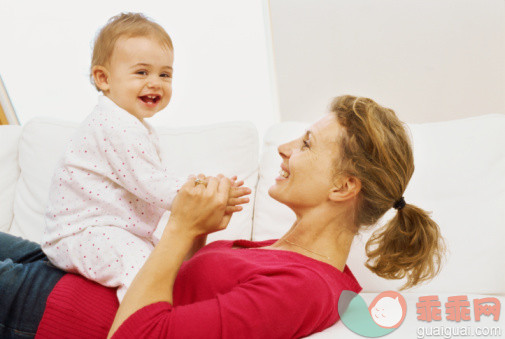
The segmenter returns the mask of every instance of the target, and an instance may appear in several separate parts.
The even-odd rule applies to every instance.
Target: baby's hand
[[[243,187],[244,182],[243,180],[237,181],[237,176],[233,176],[231,179],[232,183],[231,188],[230,186],[229,196],[226,209],[225,214],[231,214],[235,212],[241,211],[243,208],[241,205],[249,202],[249,198],[243,196],[251,194],[251,189],[247,187]]]

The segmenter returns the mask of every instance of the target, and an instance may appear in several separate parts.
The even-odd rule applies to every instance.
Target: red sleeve
[[[115,338],[183,338],[280,338],[303,337],[331,326],[338,318],[335,307],[337,298],[344,286],[331,286],[316,273],[299,269],[272,276],[256,275],[234,287],[229,293],[219,294],[214,298],[190,304],[173,307],[168,303],[161,302],[146,306],[129,317],[115,333]]]

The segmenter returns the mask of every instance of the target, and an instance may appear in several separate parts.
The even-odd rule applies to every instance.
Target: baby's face
[[[108,66],[108,82],[104,94],[126,111],[140,119],[151,117],[168,105],[172,95],[173,51],[156,40],[148,37],[133,37],[129,38],[121,38],[117,41]]]

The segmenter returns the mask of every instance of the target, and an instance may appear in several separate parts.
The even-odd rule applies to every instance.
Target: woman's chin
[[[285,197],[285,191],[284,193],[282,187],[279,186],[277,182],[271,186],[270,187],[268,191],[269,196],[275,200],[283,204],[286,204]],[[283,198],[284,195],[284,200]]]
[[[275,200],[279,201],[278,196],[278,188],[276,184],[273,184],[268,190],[268,192],[269,196],[273,198]]]

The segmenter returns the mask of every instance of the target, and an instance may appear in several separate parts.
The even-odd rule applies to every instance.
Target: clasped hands
[[[238,181],[236,176],[228,178],[221,174],[214,177],[201,174],[197,176],[190,176],[187,182],[182,186],[174,200],[172,205],[171,214],[168,226],[193,238],[202,235],[225,229],[234,213],[243,210],[241,205],[249,202],[249,198],[244,196],[251,194],[251,189],[247,187],[243,187],[244,182],[242,180]]]

